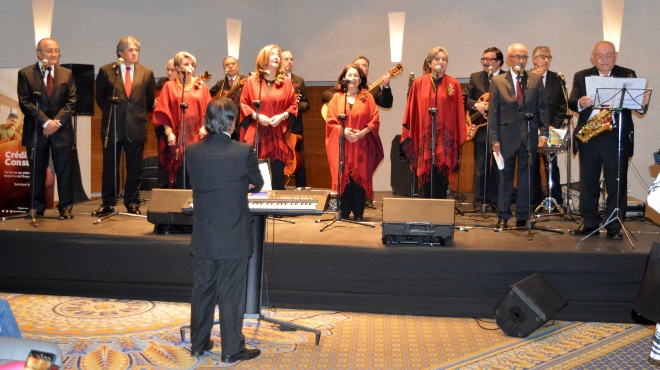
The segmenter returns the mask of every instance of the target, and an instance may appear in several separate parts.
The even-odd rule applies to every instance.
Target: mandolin
[[[385,74],[376,80],[372,83],[368,85],[368,89],[369,93],[382,83],[383,79],[389,76],[390,78],[395,77],[400,74],[403,70],[403,66],[399,63],[396,65]],[[326,102],[321,109],[321,114],[325,122],[327,118],[327,113],[328,107]]]
[[[469,111],[466,111],[466,115],[467,136],[466,141],[472,140],[476,134],[477,130],[487,124],[487,116],[483,115],[477,110],[473,108]],[[487,103],[489,99],[489,93],[484,93],[480,98],[479,96],[478,102]]]

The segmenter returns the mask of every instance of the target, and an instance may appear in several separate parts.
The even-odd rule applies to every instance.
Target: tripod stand
[[[497,229],[496,227],[495,231],[503,231],[527,229],[528,233],[528,241],[532,241],[532,230],[535,230],[551,232],[563,234],[563,230],[544,228],[536,226],[531,208],[532,172],[533,154],[531,144],[531,122],[533,119],[533,113],[526,113],[526,97],[525,88],[527,84],[527,73],[516,66],[517,71],[520,79],[520,83],[518,87],[521,93],[522,99],[520,103],[520,110],[526,123],[526,144],[527,166],[526,170],[527,174],[527,207],[528,217],[525,227],[516,227]],[[508,204],[499,206],[509,206]],[[541,82],[538,83],[542,86],[543,86]]]
[[[34,208],[35,196],[37,148],[37,143],[39,122],[40,100],[43,94],[41,91],[32,91],[32,95],[35,105],[35,110],[34,125],[32,145],[30,149],[30,203],[28,211],[26,213],[13,215],[0,218],[0,221],[4,221],[13,219],[24,218],[30,220],[30,224],[34,227],[38,227],[37,217],[43,218],[60,219],[59,217],[46,217],[42,214],[38,214]],[[46,68],[44,64],[42,68],[40,81],[42,91],[46,91],[43,81],[45,77]]]
[[[108,119],[104,142],[104,157],[108,154],[106,150],[108,146],[108,141],[111,133],[110,128],[112,126],[112,136],[113,142],[112,146],[113,164],[113,178],[114,212],[98,218],[94,223],[96,225],[115,216],[126,216],[142,218],[146,218],[146,215],[142,215],[130,213],[119,212],[118,208],[119,190],[119,183],[118,178],[119,168],[118,159],[121,155],[121,152],[118,153],[117,120],[117,107],[119,103],[119,98],[116,94],[117,85],[119,78],[119,65],[114,70],[115,77],[113,83],[112,96],[109,100],[111,107]],[[126,150],[122,150],[125,160],[126,158]]]
[[[623,122],[623,109],[630,109],[630,106],[624,106],[625,95],[632,89],[628,89],[624,83],[621,89],[613,95],[613,99],[620,93],[620,98],[617,107],[606,107],[602,104],[598,108],[610,110],[614,124],[618,125],[617,152],[616,190],[616,203],[614,208],[603,224],[603,225],[581,239],[582,241],[597,233],[602,229],[613,223],[618,221],[624,234],[634,250],[634,244],[632,239],[638,240],[628,229],[624,223],[625,216],[621,211],[621,170],[623,146],[622,144]],[[596,99],[598,102],[599,89],[596,89]],[[613,120],[616,112],[617,120]],[[632,101],[637,103],[633,97]],[[627,202],[627,198],[623,200]]]
[[[375,225],[373,224],[345,219],[342,218],[341,213],[342,182],[343,171],[344,167],[344,151],[345,147],[344,140],[345,140],[344,135],[346,128],[346,113],[337,115],[339,119],[339,137],[338,166],[336,178],[337,184],[336,207],[334,217],[331,219],[320,219],[315,221],[318,223],[320,222],[331,221],[319,230],[322,232],[337,222],[345,222],[375,228]],[[343,86],[344,94],[344,112],[347,112],[348,88],[347,84]]]

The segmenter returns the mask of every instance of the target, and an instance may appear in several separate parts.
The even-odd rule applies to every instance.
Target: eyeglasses
[[[483,56],[480,60],[481,62],[485,62],[483,61],[490,63],[490,62],[498,60],[497,58],[483,58]]]
[[[509,55],[510,58],[514,58],[516,60],[528,60],[528,56],[526,55]]]
[[[553,57],[550,55],[537,55],[536,57],[540,58],[540,59],[545,61],[546,60],[552,60]]]
[[[604,60],[608,60],[613,58],[615,54],[609,53],[604,55],[602,54],[598,54],[596,57],[598,61]]]
[[[39,51],[51,54],[58,54],[60,53],[60,49],[54,49],[50,48],[52,49],[43,49],[39,50]]]

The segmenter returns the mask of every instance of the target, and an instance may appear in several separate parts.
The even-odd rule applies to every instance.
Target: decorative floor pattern
[[[567,369],[659,369],[647,361],[655,326],[607,323],[550,322],[525,339],[508,337],[490,320],[478,321],[470,318],[444,318],[280,309],[264,313],[269,316],[322,330],[321,346],[314,346],[314,335],[310,333],[283,331],[277,327],[251,319],[245,320],[244,333],[249,347],[257,347],[263,351],[260,357],[247,363],[228,365],[220,362],[219,327],[215,326],[211,337],[215,342],[214,354],[196,358],[190,356],[189,333],[181,340],[180,328],[189,323],[190,305],[178,303],[0,293],[0,297],[9,301],[24,337],[49,340],[58,344],[64,354],[64,369],[180,369],[229,367],[264,369]]]

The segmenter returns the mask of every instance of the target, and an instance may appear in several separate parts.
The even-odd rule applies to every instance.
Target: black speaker
[[[192,190],[186,189],[153,189],[150,198],[147,213],[147,221],[155,225],[155,231],[158,233],[192,233],[193,215],[183,213],[182,209],[187,203],[188,199],[192,197]]]
[[[509,291],[500,301],[495,310],[496,321],[499,328],[510,336],[525,338],[548,321],[567,305],[567,299],[558,291],[539,273],[535,273],[511,286]]]
[[[400,147],[400,141],[401,135],[397,135],[393,138],[390,155],[391,167],[391,186],[393,194],[402,195],[412,197],[416,195],[417,187],[417,183],[415,175],[410,169],[410,164],[405,154]]]
[[[62,67],[72,70],[76,88],[76,94],[77,98],[76,111],[76,115],[93,115],[94,109],[94,65],[80,64],[61,64]]]

